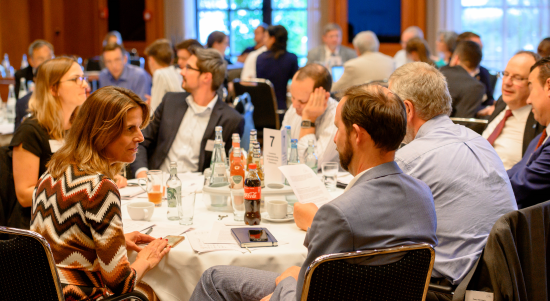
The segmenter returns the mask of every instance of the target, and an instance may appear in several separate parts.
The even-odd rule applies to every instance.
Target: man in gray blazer
[[[371,31],[366,31],[358,33],[352,42],[354,46],[360,56],[350,60],[344,64],[344,72],[342,76],[332,87],[332,91],[343,91],[347,88],[356,85],[367,83],[376,80],[387,80],[391,74],[395,69],[395,62],[391,57],[379,52],[379,42],[376,35]]]
[[[352,49],[345,46],[341,45],[342,39],[342,31],[340,26],[334,23],[329,23],[324,27],[322,36],[323,44],[312,49],[308,52],[307,59],[307,63],[318,63],[323,65],[330,69],[333,66],[339,66],[351,59],[357,57],[356,52]]]
[[[160,169],[168,173],[171,161],[181,162],[183,171],[200,172],[209,167],[211,159],[215,136],[215,126],[222,126],[226,152],[230,150],[232,133],[238,133],[242,136],[244,128],[244,118],[236,111],[225,103],[219,90],[225,77],[226,66],[223,58],[216,50],[194,48],[191,55],[181,73],[183,77],[183,88],[188,92],[181,92],[167,93],[155,111],[151,122],[143,131],[144,141],[139,144],[136,159],[130,166],[136,177],[145,177],[147,169]]]
[[[436,218],[432,195],[426,184],[403,173],[394,160],[395,152],[405,135],[407,119],[404,105],[400,98],[385,88],[375,85],[362,85],[349,90],[338,105],[335,121],[338,131],[334,139],[338,149],[341,165],[355,176],[341,196],[321,207],[317,213],[303,243],[308,249],[308,254],[302,267],[291,267],[281,274],[234,266],[215,266],[206,271],[197,285],[190,300],[273,300],[300,300],[305,272],[310,263],[318,257],[325,254],[390,247],[418,243],[437,245],[436,230]],[[395,258],[386,263],[396,262]],[[380,127],[381,122],[387,126]]]

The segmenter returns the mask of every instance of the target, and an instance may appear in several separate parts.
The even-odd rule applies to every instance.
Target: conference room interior
[[[550,229],[550,129],[550,2],[535,0],[390,0],[382,2],[354,0],[0,0],[0,258],[0,299],[117,300],[550,300],[548,236]]]

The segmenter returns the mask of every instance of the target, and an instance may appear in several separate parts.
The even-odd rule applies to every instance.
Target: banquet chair
[[[487,126],[488,124],[488,120],[484,119],[469,118],[465,118],[451,117],[450,119],[456,124],[462,125],[469,128],[477,133],[481,135]]]
[[[311,300],[425,300],[436,253],[430,244],[414,244],[389,248],[341,253],[323,255],[314,260],[305,271],[304,280],[301,298],[302,301]],[[397,255],[401,254],[402,258],[392,263],[379,265],[356,264],[363,260],[380,258],[379,256]]]
[[[11,239],[0,239],[0,300],[65,300],[52,252],[48,243],[40,234],[27,230],[4,227],[0,227],[0,238],[4,234],[10,235]],[[133,292],[116,296],[112,296],[103,300],[110,301],[129,300],[131,299],[143,301],[148,301],[147,297],[140,292],[134,290]]]

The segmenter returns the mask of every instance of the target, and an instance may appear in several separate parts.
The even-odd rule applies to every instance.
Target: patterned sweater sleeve
[[[89,224],[95,246],[95,250],[97,257],[94,267],[98,265],[104,284],[116,295],[133,291],[136,284],[137,275],[135,270],[131,268],[128,260],[125,239],[122,226],[120,203],[120,195],[117,187],[113,181],[106,177],[102,177],[98,184],[95,186],[86,207],[86,219]]]

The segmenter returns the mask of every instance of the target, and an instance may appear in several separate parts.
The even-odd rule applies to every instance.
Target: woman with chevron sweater
[[[47,170],[40,178],[32,196],[32,209],[31,230],[40,233],[50,244],[63,286],[63,292],[66,300],[93,300],[113,294],[122,294],[137,289],[147,294],[150,300],[156,300],[154,293],[148,285],[140,281],[146,272],[157,265],[169,249],[167,241],[135,232],[124,235],[122,226],[119,191],[113,180],[125,163],[133,162],[139,143],[143,141],[141,130],[149,123],[149,110],[146,104],[135,94],[129,90],[111,86],[100,89],[91,95],[81,107],[66,138],[66,142],[51,158],[47,166]],[[131,249],[139,252],[134,263],[130,264],[127,257],[127,249]],[[136,243],[149,243],[145,248],[139,248]]]

